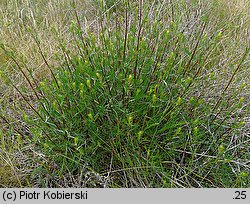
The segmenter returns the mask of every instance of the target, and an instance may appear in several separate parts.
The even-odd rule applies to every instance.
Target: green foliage
[[[176,4],[165,4],[160,1],[149,3],[121,1],[125,7],[115,12],[102,12],[97,21],[98,29],[87,27],[82,31],[81,19],[76,13],[76,21],[72,21],[70,29],[74,38],[71,42],[71,48],[67,48],[64,42],[60,41],[63,60],[59,58],[55,69],[48,64],[37,39],[34,37],[44,60],[48,67],[51,77],[38,82],[24,71],[18,62],[14,64],[23,74],[36,100],[33,105],[26,97],[27,87],[23,90],[12,82],[12,86],[23,97],[33,114],[23,114],[23,120],[29,127],[29,142],[46,157],[48,163],[39,166],[36,170],[40,174],[48,174],[62,177],[67,171],[77,176],[84,168],[110,178],[107,184],[111,187],[134,187],[138,186],[157,187],[226,187],[230,186],[243,187],[249,185],[247,169],[243,164],[240,168],[240,172],[237,176],[232,170],[238,164],[232,154],[231,141],[226,136],[243,128],[246,123],[236,119],[232,122],[231,118],[243,105],[244,98],[232,100],[226,97],[229,87],[248,54],[248,48],[241,59],[231,65],[237,67],[221,91],[222,95],[210,96],[205,92],[210,88],[210,84],[217,80],[213,68],[220,65],[220,52],[223,46],[223,36],[221,30],[209,28],[209,12],[202,13],[197,18],[196,24],[189,27],[193,21],[192,9],[199,5],[195,0],[187,6],[183,0]],[[104,11],[112,7],[115,1],[99,1]],[[8,55],[8,51],[3,47],[6,54],[15,61],[15,55]]]
[[[78,49],[78,53],[72,53],[68,50],[64,50],[65,56],[65,62],[57,68],[52,81],[41,81],[38,91],[42,93],[37,112],[39,117],[34,122],[35,132],[34,141],[51,160],[55,162],[62,173],[68,169],[73,172],[78,172],[82,165],[86,165],[98,172],[104,172],[115,171],[114,175],[119,177],[115,184],[121,182],[123,171],[137,181],[141,180],[151,186],[162,186],[162,179],[170,183],[170,175],[175,171],[171,168],[164,163],[178,163],[188,169],[194,168],[197,155],[205,151],[217,152],[218,147],[220,156],[225,147],[214,142],[212,136],[218,137],[223,130],[222,126],[225,121],[215,126],[212,121],[209,132],[205,125],[213,108],[212,104],[207,103],[203,98],[192,92],[192,88],[201,81],[205,81],[202,76],[203,67],[206,62],[208,53],[216,51],[216,46],[219,41],[217,34],[208,38],[203,35],[207,24],[201,22],[194,33],[190,34],[183,32],[180,28],[182,19],[179,17],[169,25],[159,20],[165,13],[147,12],[147,5],[135,5],[135,11],[130,18],[136,19],[139,12],[139,18],[127,26],[128,16],[105,16],[109,21],[100,20],[101,29],[98,34],[89,31],[83,32],[77,24],[73,22],[71,28],[76,37],[74,42]],[[111,32],[109,19],[116,18],[118,25]],[[154,177],[161,174],[160,179]],[[144,16],[140,16],[143,11]],[[135,171],[138,176],[134,176]]]

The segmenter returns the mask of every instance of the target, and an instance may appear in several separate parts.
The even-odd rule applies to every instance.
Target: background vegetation
[[[250,187],[249,162],[250,155],[249,142],[250,123],[249,116],[249,31],[250,25],[249,16],[250,6],[248,0],[224,0],[202,1],[190,0],[166,1],[106,1],[34,0],[0,1],[0,39],[1,43],[0,60],[0,185],[4,187],[189,187]]]

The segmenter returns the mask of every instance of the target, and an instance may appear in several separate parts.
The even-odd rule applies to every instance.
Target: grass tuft
[[[236,21],[227,25],[225,15],[231,15],[225,10],[230,9],[229,3],[222,13],[217,8],[223,1],[187,1],[181,0],[177,2],[145,1],[94,1],[97,17],[93,24],[86,23],[86,17],[76,10],[77,1],[72,8],[73,19],[69,25],[70,46],[57,27],[52,30],[61,53],[53,57],[53,63],[48,58],[36,27],[28,29],[38,52],[50,77],[42,76],[38,79],[31,68],[18,52],[3,44],[2,49],[14,71],[21,74],[24,84],[17,84],[9,72],[1,72],[2,78],[23,102],[14,104],[15,115],[20,117],[18,124],[13,124],[14,119],[8,115],[9,105],[3,101],[3,110],[0,115],[11,135],[30,145],[35,156],[31,157],[36,166],[31,177],[36,185],[46,187],[62,186],[73,187],[87,186],[92,187],[249,187],[249,136],[246,132],[249,128],[248,118],[249,110],[245,97],[249,97],[249,92],[244,93],[248,84],[239,79],[247,68],[249,63],[249,45],[245,36],[238,42],[238,36],[244,36],[244,31],[239,31],[237,25],[239,16],[244,16],[246,11],[230,17]],[[237,51],[230,46],[233,41]],[[19,127],[25,127],[25,131]]]

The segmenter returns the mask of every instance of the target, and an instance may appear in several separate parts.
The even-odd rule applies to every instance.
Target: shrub
[[[72,22],[71,29],[75,37],[72,45],[78,52],[71,52],[62,41],[61,46],[64,58],[60,66],[54,69],[48,64],[52,79],[45,79],[38,84],[30,85],[37,98],[37,105],[30,104],[34,114],[24,117],[29,125],[32,144],[36,144],[46,157],[49,165],[45,166],[41,165],[41,169],[60,175],[68,171],[76,174],[85,168],[107,176],[109,186],[126,186],[133,187],[137,186],[160,187],[185,186],[214,186],[212,180],[217,179],[215,175],[222,173],[225,178],[216,182],[228,186],[228,177],[231,173],[228,165],[220,167],[221,163],[229,163],[233,161],[226,149],[228,142],[223,135],[233,127],[228,125],[228,117],[218,117],[221,113],[221,107],[226,102],[223,97],[227,90],[231,80],[223,90],[222,96],[212,101],[207,100],[207,96],[200,87],[206,86],[207,80],[211,80],[210,69],[215,66],[220,47],[221,32],[217,30],[206,32],[208,18],[203,14],[197,17],[196,27],[190,32],[186,17],[173,13],[170,21],[168,17],[170,8],[160,3],[156,4],[154,8],[150,3],[130,3],[125,1],[123,15],[107,12],[98,19],[98,26],[93,33],[89,27],[82,31],[81,21],[76,14],[76,21]],[[187,14],[192,21],[192,11],[186,10]],[[230,107],[224,111],[230,114]],[[212,169],[216,162],[216,168]],[[234,180],[239,178],[230,178]]]

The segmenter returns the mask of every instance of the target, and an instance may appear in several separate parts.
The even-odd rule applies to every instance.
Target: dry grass
[[[69,30],[70,21],[74,18],[73,15],[74,13],[71,5],[71,1],[67,0],[57,1],[59,0],[51,0],[47,1],[37,0],[33,1],[27,0],[18,1],[14,0],[0,2],[0,20],[1,24],[0,35],[0,39],[3,39],[5,44],[7,44],[23,57],[27,66],[34,68],[35,76],[39,78],[43,77],[47,72],[46,66],[38,51],[38,48],[33,38],[33,35],[38,36],[42,50],[48,62],[51,62],[52,56],[59,52],[58,45],[58,41],[52,31],[53,28],[58,31],[60,37],[69,41],[71,38]],[[93,10],[91,5],[86,1],[77,1],[77,8],[84,8],[78,13],[82,13],[90,18],[94,16],[94,14],[90,12]],[[35,34],[30,32],[30,30],[35,31]],[[5,58],[1,52],[1,58]],[[5,62],[1,60],[1,64]]]

